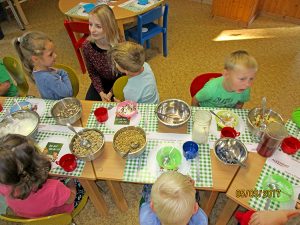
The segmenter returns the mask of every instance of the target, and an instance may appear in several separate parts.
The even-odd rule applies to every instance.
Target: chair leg
[[[165,34],[167,33],[163,34],[163,53],[164,57],[167,57],[168,52],[167,47],[167,34]]]
[[[149,49],[150,47],[150,40],[146,40],[146,48]]]
[[[10,8],[11,9],[14,16],[19,26],[23,31],[25,28],[19,17],[19,16],[15,9],[13,4],[12,4],[11,0],[7,0],[7,2]]]
[[[85,74],[86,70],[85,64],[82,57],[80,50],[81,49],[77,49],[76,52],[77,57],[81,68],[82,73]]]

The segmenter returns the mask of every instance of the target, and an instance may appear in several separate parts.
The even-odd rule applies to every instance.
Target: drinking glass
[[[209,130],[211,122],[212,117],[209,111],[201,110],[197,111],[196,111],[194,116],[194,120],[192,132],[192,140],[196,142],[197,143],[203,143],[203,144],[208,142],[209,132]]]

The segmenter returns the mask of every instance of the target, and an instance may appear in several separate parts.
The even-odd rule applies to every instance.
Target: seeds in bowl
[[[64,106],[64,108],[58,112],[58,113],[54,116],[59,117],[67,118],[74,115],[80,111],[80,106],[78,104],[74,103],[66,103]]]
[[[103,142],[104,141],[102,136],[101,133],[98,132],[94,130],[87,130],[80,134],[81,137],[87,140],[91,143],[91,147],[89,148],[84,147],[80,145],[81,139],[77,136],[74,140],[73,144],[73,148],[72,150],[74,154],[80,157],[85,157],[89,155],[93,154],[98,151],[101,147]]]
[[[140,147],[145,145],[146,141],[146,140],[142,133],[137,130],[129,129],[120,133],[115,139],[115,146],[120,152],[125,153],[129,151],[130,148],[132,153],[137,151],[141,148],[135,147],[138,146]]]

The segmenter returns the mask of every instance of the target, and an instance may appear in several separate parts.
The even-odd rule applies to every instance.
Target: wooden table
[[[122,211],[125,211],[129,208],[124,197],[120,184],[123,180],[123,175],[125,167],[126,161],[119,156],[114,150],[111,142],[106,142],[104,146],[104,151],[101,156],[93,161],[95,169],[97,179],[105,180],[111,192],[113,198],[118,208]],[[218,161],[212,151],[211,152],[212,175],[213,181],[213,188],[198,188],[200,189],[209,191],[208,194],[204,200],[206,204],[203,208],[205,212],[209,215],[212,209],[217,198],[219,192],[226,192],[230,184],[233,179],[239,168],[238,166],[227,166]],[[94,102],[92,101],[81,101],[83,108],[83,114],[81,119],[83,126],[86,126],[91,109]]]
[[[162,0],[156,3],[142,11],[138,12],[133,12],[118,6],[119,5],[129,0],[117,0],[119,1],[109,3],[109,5],[114,6],[113,9],[112,7],[116,19],[120,34],[123,38],[125,41],[124,26],[124,25],[129,23],[136,22],[137,20],[137,15],[144,13],[158,6],[163,4],[164,0]],[[77,5],[82,2],[89,3],[95,3],[95,0],[87,0],[83,1],[79,0],[59,0],[59,7],[60,11],[64,14]],[[71,20],[88,20],[88,18],[87,17],[77,16],[71,16],[73,17],[66,16]]]
[[[241,198],[237,197],[236,192],[238,190],[254,190],[256,184],[261,172],[266,160],[267,159],[256,153],[249,153],[247,161],[247,168],[240,168],[240,169],[231,184],[226,194],[229,198],[220,215],[216,225],[228,224],[227,223],[238,206],[240,205],[250,210],[250,209],[255,210],[250,207],[248,203],[250,199],[250,197]]]

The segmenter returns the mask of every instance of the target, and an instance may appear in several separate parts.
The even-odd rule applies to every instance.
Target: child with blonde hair
[[[73,94],[72,86],[68,74],[64,70],[60,70],[52,68],[55,62],[56,56],[54,44],[50,38],[45,34],[41,32],[29,32],[19,37],[14,39],[13,43],[16,50],[26,70],[31,74],[34,81],[39,91],[42,98],[49,99],[58,100],[67,97],[71,97]]]
[[[195,199],[195,193],[194,182],[191,178],[176,171],[170,171],[162,174],[155,182],[152,187],[150,203],[148,199],[141,206],[139,216],[140,224],[143,225],[203,225],[208,225],[208,220],[206,215],[202,209],[198,205]]]
[[[110,51],[110,53],[112,60],[115,64],[117,70],[124,74],[128,75],[128,81],[126,85],[123,90],[125,100],[131,100],[140,103],[153,103],[151,104],[159,103],[159,95],[154,74],[149,64],[145,62],[145,52],[143,46],[132,42],[125,42],[115,45]],[[119,101],[117,98],[115,101]]]
[[[91,80],[91,84],[87,92],[86,96],[86,100],[98,100],[103,101],[110,102],[113,95],[112,91],[112,87],[115,81],[119,77],[114,74],[113,66],[106,52],[113,46],[120,42],[121,40],[118,29],[114,14],[111,8],[107,4],[102,4],[93,9],[89,14],[89,27],[90,35],[88,39],[83,44],[83,54],[85,61],[87,69],[89,75]]]
[[[40,154],[36,145],[29,139],[22,135],[10,134],[0,139],[0,195],[4,196],[7,204],[14,213],[19,216],[29,218],[34,218],[63,213],[71,213],[74,208],[78,206],[84,192],[83,188],[76,181],[72,180],[66,185],[56,179],[49,179],[48,174],[51,168],[51,164],[49,160],[46,156]]]
[[[218,78],[213,79],[206,83],[204,87],[192,98],[192,105],[196,106],[211,107],[241,108],[245,102],[249,101],[250,97],[250,88],[252,84],[256,74],[258,67],[257,62],[254,57],[250,55],[244,50],[240,50],[232,53],[226,58],[224,67],[223,76]]]

